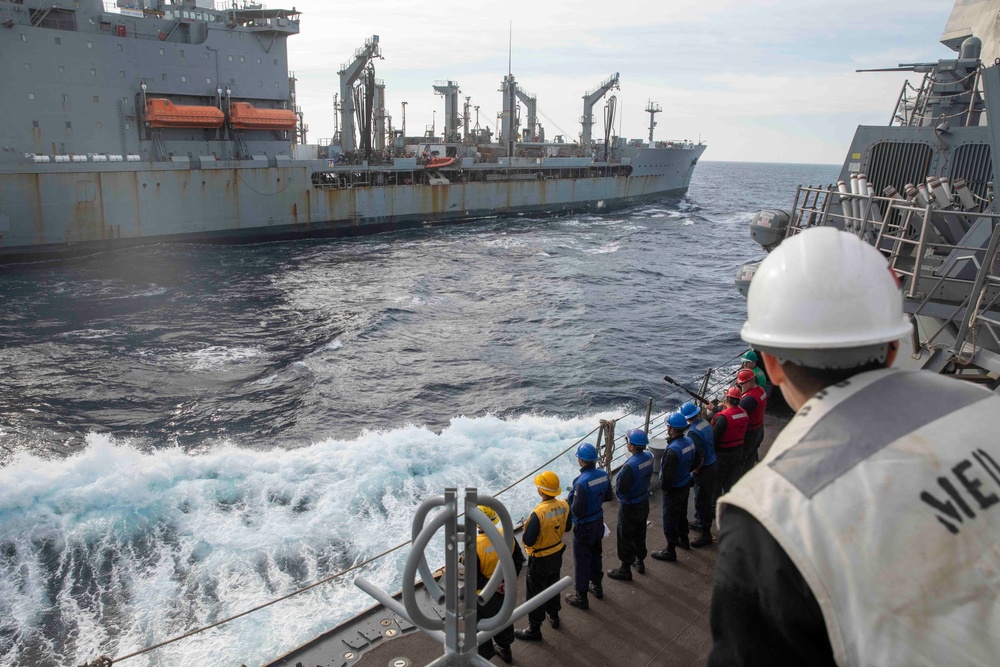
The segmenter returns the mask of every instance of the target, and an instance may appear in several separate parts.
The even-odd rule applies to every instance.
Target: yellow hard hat
[[[547,495],[555,497],[560,494],[560,482],[558,476],[552,471],[546,470],[537,475],[534,479],[534,483],[537,488]]]
[[[491,508],[487,506],[483,505],[479,505],[478,509],[490,519],[495,524],[499,524],[500,519],[496,512]]]

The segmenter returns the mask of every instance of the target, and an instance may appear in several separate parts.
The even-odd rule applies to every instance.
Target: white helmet
[[[877,250],[854,235],[829,227],[816,227],[787,239],[763,260],[751,283],[748,296],[748,317],[741,330],[741,338],[755,348],[775,355],[781,362],[788,361],[804,366],[826,368],[848,368],[874,361],[884,361],[890,343],[911,332],[910,320],[903,314],[901,291],[884,258]]]

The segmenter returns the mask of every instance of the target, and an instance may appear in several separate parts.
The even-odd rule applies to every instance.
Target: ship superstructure
[[[69,253],[166,240],[234,241],[328,234],[354,234],[508,213],[544,213],[621,207],[653,195],[684,193],[704,145],[687,142],[627,142],[608,133],[603,144],[590,143],[589,123],[584,125],[585,143],[547,142],[534,114],[535,97],[524,93],[510,75],[503,102],[508,115],[501,143],[491,144],[491,133],[471,124],[469,97],[458,120],[458,83],[449,80],[433,87],[446,98],[445,137],[410,137],[393,127],[385,109],[385,83],[375,77],[373,62],[382,56],[378,36],[372,36],[340,70],[340,126],[337,138],[311,145],[305,143],[308,128],[295,101],[295,77],[289,70],[286,39],[300,32],[297,11],[207,0],[117,0],[0,0],[0,58],[8,64],[0,135],[0,259]],[[528,109],[528,126],[521,130],[516,110],[519,99]],[[428,163],[432,157],[454,157],[451,163]],[[603,85],[590,106],[611,87]]]
[[[67,156],[72,163],[115,161],[167,162],[200,167],[202,162],[249,158],[255,155],[288,157],[299,116],[291,108],[286,39],[299,32],[299,15],[293,11],[250,8],[216,9],[214,3],[202,1],[173,4],[162,2],[124,3],[109,13],[101,0],[0,2],[0,43],[6,63],[6,92],[0,104],[6,121],[0,128],[0,161],[4,166],[51,162]],[[236,111],[236,122],[226,124],[224,110]],[[170,111],[186,107],[188,112]]]
[[[814,225],[831,225],[857,234],[883,252],[902,285],[905,311],[910,314],[914,326],[911,338],[903,342],[908,354],[900,354],[896,364],[948,374],[1000,390],[1000,218],[995,191],[1000,140],[1000,65],[995,59],[1000,38],[994,27],[997,11],[987,3],[957,1],[941,42],[955,50],[957,57],[930,63],[906,63],[890,70],[920,73],[919,80],[903,85],[887,126],[858,126],[836,185],[798,188],[791,211],[761,211],[751,221],[751,234],[768,251],[787,237]],[[753,262],[741,267],[736,283],[745,295],[757,264]]]

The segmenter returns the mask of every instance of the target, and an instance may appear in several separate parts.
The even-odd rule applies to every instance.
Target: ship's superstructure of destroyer
[[[907,82],[900,93],[887,126],[858,126],[837,184],[826,187],[798,187],[792,211],[773,210],[757,213],[751,223],[751,235],[768,251],[785,238],[814,225],[833,225],[856,234],[881,250],[902,285],[905,311],[911,315],[914,330],[896,364],[947,374],[986,385],[1000,392],[1000,211],[996,195],[1000,141],[1000,32],[994,3],[957,0],[941,42],[955,50],[958,57],[930,63],[907,63],[891,69],[922,74],[918,82]],[[745,295],[758,262],[750,262],[739,269],[736,283]]]
[[[592,142],[593,106],[619,83],[617,73],[584,98],[582,142],[547,141],[535,115],[537,99],[524,91],[510,74],[502,81],[503,111],[497,139],[473,121],[468,97],[462,107],[456,81],[437,82],[432,89],[446,99],[444,136],[407,137],[385,112],[385,84],[374,76],[373,62],[382,56],[378,36],[371,37],[340,70],[338,136],[312,146],[305,142],[308,127],[295,100],[295,76],[289,73],[286,39],[298,33],[300,15],[297,11],[209,0],[0,0],[0,58],[5,64],[5,89],[0,105],[0,259],[69,253],[166,240],[238,241],[327,234],[346,235],[510,213],[544,213],[621,207],[650,196],[684,193],[704,145],[687,142],[626,141],[612,135],[614,98],[607,99],[605,141]],[[521,127],[518,103],[523,103],[527,122]]]

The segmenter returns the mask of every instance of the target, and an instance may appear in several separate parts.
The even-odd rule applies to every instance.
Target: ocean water
[[[501,218],[359,238],[233,246],[161,245],[0,269],[0,665],[61,665],[123,655],[260,604],[368,559],[409,539],[412,508],[450,485],[497,492],[549,460],[597,427],[599,418],[623,416],[656,396],[658,412],[684,399],[661,380],[665,373],[690,382],[745,350],[738,336],[746,305],[732,283],[738,266],[764,254],[749,238],[747,222],[759,208],[790,208],[796,184],[828,184],[838,175],[834,166],[701,162],[687,195],[604,215]],[[327,630],[372,602],[345,577],[231,623],[126,662],[131,665],[260,664]],[[399,587],[405,548],[364,567],[363,574],[388,591]],[[537,497],[528,483],[501,494],[515,520],[526,515]],[[550,465],[567,484],[576,470],[570,455]],[[641,422],[642,414],[623,418],[618,432]]]

